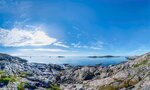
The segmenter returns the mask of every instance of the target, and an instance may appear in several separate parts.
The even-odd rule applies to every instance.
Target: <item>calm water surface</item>
[[[100,64],[104,66],[113,65],[118,64],[122,62],[127,61],[125,58],[126,57],[120,57],[106,58],[94,58],[80,57],[70,56],[72,57],[67,56],[69,57],[60,58],[56,57],[44,57],[36,56],[38,57],[33,56],[35,57],[20,57],[23,58],[29,61],[30,62],[42,63],[46,63],[49,64],[47,63],[58,64],[63,64],[78,65],[85,65],[83,66],[89,65],[94,66],[92,65]]]

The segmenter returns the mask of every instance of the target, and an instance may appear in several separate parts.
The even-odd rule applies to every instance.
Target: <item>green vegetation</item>
[[[24,82],[24,87],[32,90],[36,89],[36,86],[31,86],[28,82]]]
[[[0,75],[5,73],[5,71],[0,70]]]
[[[17,86],[18,90],[25,90],[23,89],[27,88],[31,90],[37,89],[36,88],[36,86],[32,86],[27,82],[21,82],[18,86],[18,88]]]
[[[135,67],[135,68],[145,64],[147,64],[148,60],[144,60],[139,63],[132,66]]]
[[[31,76],[33,75],[26,72],[21,72],[20,75],[22,77]]]
[[[2,84],[6,85],[10,82],[15,82],[16,81],[15,78],[10,76],[11,77],[6,76],[5,77],[1,77],[0,79],[0,83],[4,83]]]
[[[11,82],[15,82],[16,81],[16,77],[12,76],[2,76],[1,79],[7,80]]]
[[[59,88],[60,87],[55,84],[51,84],[49,88],[46,89],[49,90],[62,90]]]
[[[6,85],[10,82],[15,82],[16,81],[16,77],[14,76],[7,76],[3,75],[5,74],[5,71],[0,71],[0,83],[3,83],[3,85]]]
[[[22,77],[26,77],[28,74],[25,72],[21,72],[20,75]]]
[[[17,86],[18,90],[24,90],[24,82],[22,82]]]
[[[121,83],[116,86],[110,85],[112,84],[106,85],[99,87],[99,90],[119,90],[123,88],[126,88],[131,87],[138,83],[138,81],[128,80],[127,80],[114,79],[116,83],[117,82]]]
[[[17,75],[10,76],[6,76],[4,71],[0,71],[0,84],[4,85],[4,86],[8,84],[10,82],[16,82],[18,78],[19,79],[19,77],[15,76]],[[20,90],[25,90],[25,88],[33,90],[37,88],[38,87],[30,85],[28,82],[22,82],[18,84],[17,89]],[[60,87],[54,84],[50,84],[49,86],[50,87],[46,89],[49,90],[62,90],[59,88]],[[19,76],[20,76],[21,79],[21,77],[25,77],[31,75],[33,74],[29,74],[26,72],[20,72]]]
[[[9,83],[9,79],[7,78],[1,78],[0,81],[0,83],[4,83],[2,84],[7,85]]]

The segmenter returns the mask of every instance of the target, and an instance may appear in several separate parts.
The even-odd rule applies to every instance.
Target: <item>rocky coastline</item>
[[[117,65],[105,67],[101,66],[72,66],[67,64],[61,65],[52,64],[32,63],[28,63],[28,61],[23,59],[5,54],[0,54],[0,90],[149,90],[150,86],[150,53],[148,53],[143,55],[139,56],[133,60],[130,60],[127,62],[122,63]]]

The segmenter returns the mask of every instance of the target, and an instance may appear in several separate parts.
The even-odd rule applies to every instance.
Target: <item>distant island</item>
[[[114,56],[110,55],[106,55],[104,56],[88,56],[88,58],[108,58],[117,57],[121,57],[119,56]]]
[[[65,58],[65,56],[56,56],[59,58]]]

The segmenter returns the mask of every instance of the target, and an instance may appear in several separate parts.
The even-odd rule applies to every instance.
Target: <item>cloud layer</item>
[[[104,43],[100,41],[96,41],[98,42],[91,43],[90,45],[81,45],[80,41],[79,43],[72,43],[71,45],[75,48],[89,49],[97,50],[101,50],[103,47],[103,45]]]
[[[40,46],[49,45],[57,41],[55,38],[49,37],[46,33],[41,30],[37,29],[38,27],[37,28],[33,28],[33,30],[29,30],[23,29],[13,28],[12,30],[0,29],[0,44],[4,46],[13,47],[28,46]]]
[[[52,45],[54,45],[60,47],[69,48],[69,46],[64,44],[61,42],[57,42]]]
[[[54,49],[42,48],[39,48],[35,49],[17,49],[20,51],[36,51],[49,52],[66,52],[66,50],[60,49]]]

